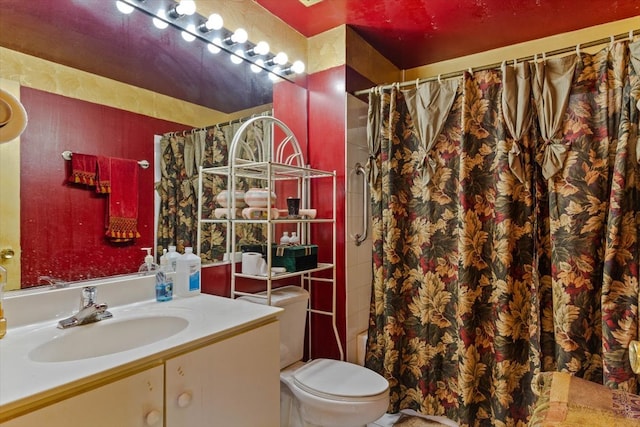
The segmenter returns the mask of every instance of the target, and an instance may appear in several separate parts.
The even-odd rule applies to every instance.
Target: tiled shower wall
[[[347,189],[346,212],[346,255],[347,341],[347,361],[356,362],[358,354],[357,343],[358,334],[367,330],[371,290],[372,268],[372,253],[371,234],[370,229],[366,241],[359,246],[355,244],[355,235],[363,233],[363,224],[366,219],[368,223],[369,218],[364,219],[364,177],[355,173],[355,165],[359,163],[364,166],[368,158],[368,151],[366,133],[366,124],[368,107],[366,103],[351,95],[347,95],[347,120],[346,139],[347,143],[346,168]]]

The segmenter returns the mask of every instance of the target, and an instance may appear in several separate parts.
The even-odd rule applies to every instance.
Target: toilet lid
[[[307,392],[321,397],[336,398],[353,398],[373,396],[386,392],[389,386],[388,382],[385,378],[371,370],[359,365],[336,360],[324,359],[316,359],[307,363],[293,374],[294,383],[299,387]]]

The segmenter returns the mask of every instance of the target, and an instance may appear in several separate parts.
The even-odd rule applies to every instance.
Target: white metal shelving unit
[[[264,282],[264,297],[270,306],[274,280],[299,279],[299,284],[309,291],[310,297],[308,324],[311,325],[311,313],[330,316],[335,338],[342,361],[344,353],[336,323],[336,175],[335,171],[323,171],[306,166],[299,144],[292,132],[282,121],[269,116],[251,118],[240,127],[234,137],[229,150],[229,161],[227,166],[200,169],[198,207],[198,254],[201,248],[202,228],[204,224],[226,224],[227,252],[231,269],[231,298],[246,295],[260,296],[237,290],[237,278],[243,278]],[[286,197],[277,198],[274,209],[265,209],[264,216],[259,219],[244,218],[237,207],[234,195],[240,178],[261,181],[263,188],[276,189],[284,183],[289,188],[295,188],[293,196],[300,197],[300,209],[309,209],[310,197],[313,182],[324,181],[321,185],[331,187],[331,194],[322,200],[324,207],[331,205],[330,216],[289,218],[286,212]],[[276,243],[276,226],[294,224],[302,244],[309,244],[314,227],[330,227],[332,241],[330,259],[319,260],[316,268],[301,271],[273,274],[271,270],[272,262],[272,244]],[[237,228],[243,224],[266,224],[266,248],[267,273],[264,277],[242,274],[238,269],[240,249],[237,240]],[[227,177],[228,205],[222,218],[202,218],[203,188],[203,177],[206,173]],[[260,121],[262,126],[271,126],[271,135],[285,135],[281,138],[272,136],[271,143],[265,142],[259,146],[252,146],[247,143],[247,134]],[[330,311],[312,308],[314,285],[331,286],[332,302]],[[269,195],[269,207],[274,204]]]

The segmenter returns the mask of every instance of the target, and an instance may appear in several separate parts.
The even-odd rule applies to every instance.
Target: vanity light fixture
[[[130,13],[136,8],[151,17],[154,26],[161,30],[170,26],[176,28],[184,39],[189,42],[199,39],[205,43],[210,54],[217,54],[223,49],[230,54],[232,63],[239,64],[246,61],[254,73],[266,71],[270,79],[275,81],[287,75],[303,73],[306,67],[302,61],[296,61],[290,65],[287,53],[281,52],[277,54],[270,53],[270,45],[265,41],[260,41],[255,44],[248,40],[247,30],[240,28],[233,32],[223,27],[223,18],[217,12],[205,17],[196,12],[196,4],[194,0],[163,0],[163,8],[156,11],[151,8],[157,6],[157,2],[153,5],[145,0],[115,0],[117,8],[123,13]]]
[[[164,29],[168,27],[167,17],[165,11],[161,9],[156,13],[156,16],[152,20],[154,26],[159,29]]]
[[[277,54],[272,58],[266,61],[265,64],[268,66],[276,65],[280,66],[284,65],[288,62],[288,58],[287,54],[283,52],[280,52]],[[277,67],[280,69],[281,71],[281,67]]]
[[[245,55],[243,49],[240,48],[233,51],[230,57],[231,62],[237,65],[237,64],[241,64],[244,60],[245,59]]]
[[[120,0],[116,0],[116,6],[119,11],[124,14],[129,14],[133,12],[134,11],[134,7]]]
[[[218,54],[221,50],[222,41],[219,37],[215,37],[210,43],[207,43],[207,47],[210,53],[214,54]]]
[[[180,18],[184,16],[189,16],[194,14],[196,10],[196,5],[194,0],[181,0],[180,2],[168,11],[168,16],[174,19]]]
[[[305,65],[301,60],[300,62],[299,60],[294,62],[291,66],[286,68],[282,70],[282,73],[287,74],[285,75],[292,74],[302,74],[305,70]]]
[[[223,19],[218,13],[214,13],[209,16],[207,20],[201,24],[198,28],[202,33],[207,33],[211,31],[215,31],[219,30],[223,28]]]
[[[188,42],[190,42],[194,41],[196,37],[195,38],[194,32],[195,34],[196,29],[194,24],[191,24],[187,25],[186,30],[181,31],[181,35],[184,40]]]
[[[269,71],[271,71],[268,76],[270,80],[274,81],[278,80],[282,71],[281,67],[276,65]]]
[[[250,66],[251,71],[257,74],[258,73],[260,73],[264,68],[264,61],[261,59],[256,59]]]
[[[239,28],[235,30],[231,36],[225,38],[223,41],[224,44],[231,46],[235,44],[242,44],[248,41],[248,33],[243,28]]]
[[[270,49],[270,47],[268,43],[264,41],[259,41],[253,48],[246,50],[246,54],[250,56],[257,56],[255,55],[263,56],[268,54]]]

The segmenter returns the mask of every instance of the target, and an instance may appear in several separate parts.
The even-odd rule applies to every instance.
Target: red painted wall
[[[153,147],[153,135],[188,128],[182,125],[142,115],[28,88],[21,87],[21,99],[29,115],[28,125],[21,137],[21,229],[22,283],[36,284],[40,275],[53,275],[64,280],[78,280],[136,271],[145,256],[141,247],[153,247],[154,232]],[[70,162],[60,157],[63,150],[81,153],[133,159],[147,159],[151,165],[148,169],[139,169],[138,182],[139,207],[138,230],[142,236],[133,243],[113,244],[104,238],[106,195],[99,195],[89,188],[68,184],[66,180],[70,170]]]
[[[309,141],[308,152],[309,163],[315,168],[325,170],[335,170],[337,174],[337,253],[336,257],[337,327],[341,338],[343,349],[346,349],[346,310],[345,257],[345,168],[346,144],[345,140],[346,122],[345,66],[340,66],[308,76],[309,117],[308,128]],[[312,357],[339,358],[340,354],[336,345],[330,318],[322,315],[314,315],[312,321]],[[326,195],[333,191],[328,183],[324,183],[313,188],[311,205],[320,210],[330,212],[331,206],[327,203],[329,199]],[[327,226],[311,237],[320,247],[320,258],[326,258],[330,256],[331,231]],[[318,284],[315,289],[317,298],[312,303],[321,309],[329,309],[331,302],[331,289]]]

